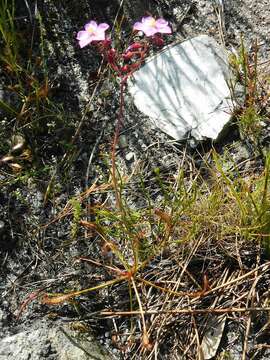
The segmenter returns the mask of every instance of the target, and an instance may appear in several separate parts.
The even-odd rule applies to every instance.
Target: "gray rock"
[[[230,121],[232,108],[231,93],[228,84],[232,76],[229,66],[225,49],[219,46],[214,39],[206,35],[201,35],[179,44],[169,46],[163,51],[152,58],[134,74],[134,79],[129,82],[129,91],[133,95],[135,104],[139,110],[154,120],[156,126],[177,140],[184,139],[189,132],[197,141],[206,138],[217,139],[227,123]]]
[[[67,325],[50,327],[48,322],[44,321],[41,321],[32,325],[30,329],[11,336],[6,337],[0,341],[0,359],[3,360],[29,360],[27,359],[36,360],[46,359],[61,360],[81,360],[92,359],[107,360],[112,359],[90,336],[70,330]]]

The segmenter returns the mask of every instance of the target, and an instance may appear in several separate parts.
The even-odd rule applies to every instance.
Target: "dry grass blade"
[[[148,335],[145,321],[143,308],[142,305],[138,291],[134,280],[132,276],[131,280],[134,291],[136,295],[136,297],[139,307],[142,320],[143,328],[142,343],[142,347],[146,349],[150,346],[149,338]]]

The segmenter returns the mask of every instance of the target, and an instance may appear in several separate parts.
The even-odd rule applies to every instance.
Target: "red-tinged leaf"
[[[136,42],[132,44],[127,48],[127,50],[134,51],[141,49],[143,46],[144,45],[138,42]]]
[[[158,209],[155,209],[154,211],[155,215],[156,215],[164,222],[169,225],[171,225],[171,216],[165,212]]]

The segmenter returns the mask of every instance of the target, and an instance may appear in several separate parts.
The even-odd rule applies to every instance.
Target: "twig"
[[[85,185],[85,190],[87,190],[89,186],[88,183],[89,179],[90,169],[94,155],[95,152],[97,148],[98,144],[99,144],[104,132],[105,127],[107,124],[105,121],[99,135],[96,140],[94,144],[93,148],[89,157],[86,174]]]
[[[270,345],[268,344],[256,344],[258,345],[254,345],[254,349],[270,349]]]
[[[242,356],[242,360],[246,360],[247,356],[248,348],[248,339],[250,331],[251,325],[251,315],[250,313],[247,322],[245,336],[243,350]],[[258,276],[258,272],[256,272],[256,277],[249,292],[246,303],[248,306],[248,303],[251,299],[251,306],[254,306],[254,301],[256,286],[262,275]],[[258,258],[257,261],[259,260]]]
[[[197,343],[197,348],[198,360],[204,360],[204,357],[202,351],[202,347],[201,349],[199,334],[196,322],[194,315],[192,315],[192,323],[194,328],[196,341]]]
[[[212,1],[217,4],[214,5],[214,9],[216,13],[218,19],[219,29],[219,33],[222,44],[225,45],[225,30],[226,32],[225,25],[224,6],[224,1],[222,0],[216,0]]]

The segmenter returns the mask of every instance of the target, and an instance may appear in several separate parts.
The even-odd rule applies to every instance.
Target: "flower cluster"
[[[161,18],[157,19],[151,16],[143,17],[141,21],[134,24],[133,29],[134,33],[141,32],[148,37],[149,41],[137,41],[128,46],[126,50],[120,55],[115,49],[111,47],[111,40],[107,38],[105,32],[109,29],[109,25],[105,23],[98,24],[93,20],[86,24],[83,30],[78,32],[77,39],[79,42],[79,46],[82,48],[92,43],[96,46],[98,50],[104,57],[115,72],[121,77],[130,75],[133,71],[140,67],[146,56],[149,49],[149,44],[151,43],[158,46],[162,46],[164,42],[161,34],[171,34],[172,30],[167,21]]]

